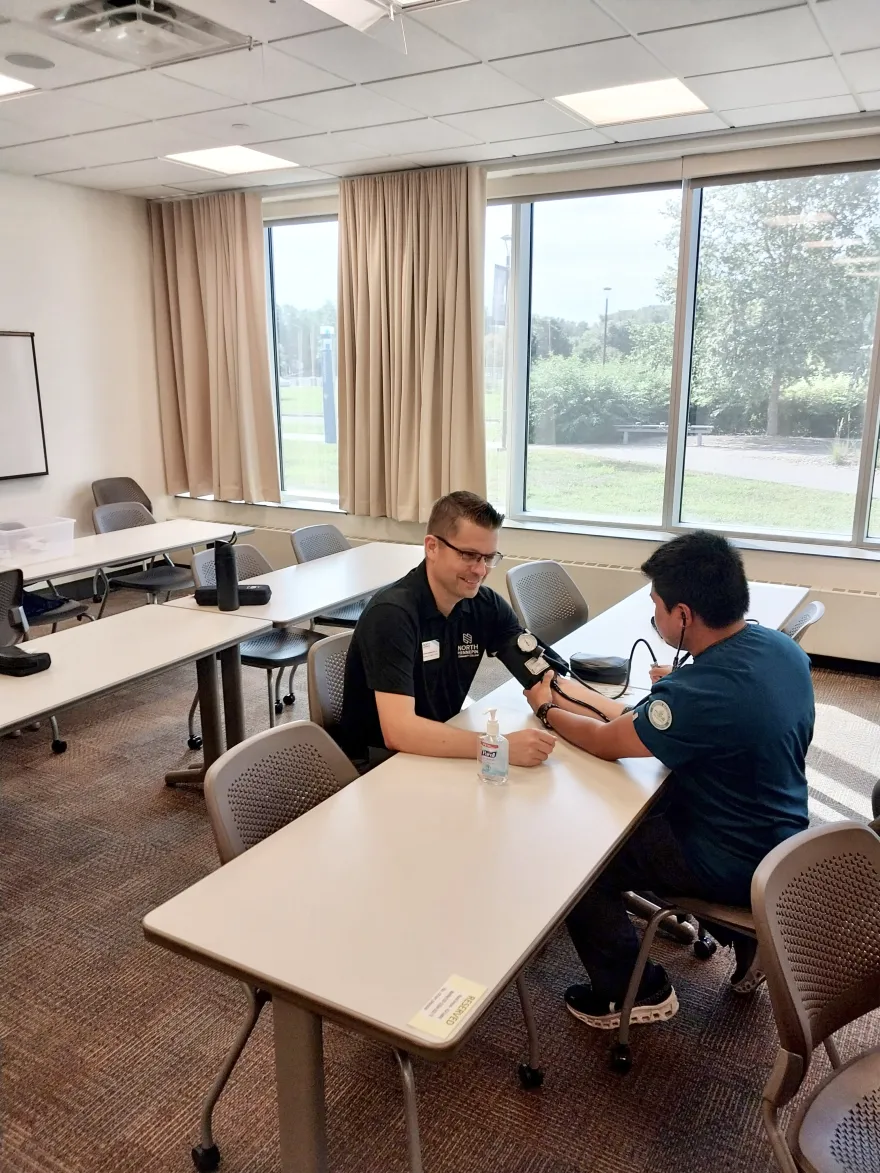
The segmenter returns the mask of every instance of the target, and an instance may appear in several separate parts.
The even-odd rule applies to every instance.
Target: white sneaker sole
[[[679,1004],[674,988],[667,999],[655,1005],[645,1006],[635,1005],[630,1016],[630,1025],[651,1024],[669,1020],[678,1012]],[[621,1012],[617,1012],[598,1016],[589,1015],[577,1010],[566,1002],[566,1008],[578,1020],[593,1028],[604,1030],[617,1030],[620,1025]]]
[[[731,987],[734,992],[741,995],[748,995],[754,993],[766,980],[766,976],[763,971],[754,969],[749,969],[742,979],[735,983],[731,981]]]

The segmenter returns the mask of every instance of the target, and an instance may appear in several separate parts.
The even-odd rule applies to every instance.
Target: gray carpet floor
[[[244,1009],[236,983],[144,942],[139,925],[144,913],[218,866],[202,799],[197,793],[164,789],[163,772],[192,759],[185,746],[185,716],[196,679],[191,665],[74,710],[61,718],[69,752],[53,757],[47,727],[0,742],[0,989],[2,1160],[3,1173],[183,1173],[192,1168],[188,1149],[198,1136],[198,1108]],[[579,971],[565,932],[558,933],[527,970],[545,1051],[546,1082],[541,1092],[522,1092],[515,1074],[525,1043],[515,992],[509,991],[485,1019],[470,1046],[449,1065],[416,1064],[426,1173],[693,1173],[770,1170],[774,1167],[759,1121],[760,1091],[775,1056],[775,1032],[766,990],[741,1000],[725,988],[732,961],[725,950],[706,963],[671,943],[657,951],[674,978],[682,1009],[670,1023],[634,1030],[635,1070],[623,1079],[606,1067],[608,1037],[580,1026],[562,1009],[561,992]],[[333,1173],[405,1173],[406,1149],[397,1070],[387,1048],[327,1026],[325,1036],[330,1157]],[[870,787],[880,772],[880,681],[819,670],[815,675],[819,722],[810,759],[811,807],[818,820],[868,816]],[[278,1168],[270,1010],[266,1011],[215,1115],[226,1173],[276,1173]],[[245,669],[248,730],[255,733],[267,725],[264,676]],[[845,1031],[843,1051],[880,1043],[880,1014]],[[305,676],[298,672],[296,705],[283,719],[305,716]],[[500,681],[497,667],[480,669],[477,696]],[[813,1079],[828,1071],[824,1057],[817,1056]]]

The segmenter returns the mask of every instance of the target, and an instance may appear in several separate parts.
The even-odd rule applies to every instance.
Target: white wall
[[[0,519],[11,519],[25,513],[76,517],[78,533],[91,533],[91,481],[106,475],[131,475],[163,509],[165,493],[156,383],[148,227],[144,200],[0,173],[0,330],[34,331],[48,458],[49,476],[0,481]],[[4,389],[0,386],[0,428]]]

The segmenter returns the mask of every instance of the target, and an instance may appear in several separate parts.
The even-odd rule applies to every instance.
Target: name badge
[[[440,659],[440,648],[438,639],[422,642],[423,661],[425,662]]]

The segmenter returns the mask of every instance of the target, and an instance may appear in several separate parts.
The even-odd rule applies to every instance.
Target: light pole
[[[609,304],[609,299],[608,295],[611,291],[611,287],[604,287],[605,297],[604,325],[603,334],[602,366],[606,364],[607,341],[608,318]]]

